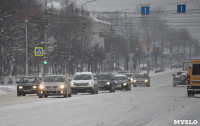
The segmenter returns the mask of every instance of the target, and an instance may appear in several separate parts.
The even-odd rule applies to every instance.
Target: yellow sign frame
[[[43,47],[35,47],[35,56],[43,56]],[[42,50],[42,53],[41,54],[37,54],[36,50],[38,49]]]

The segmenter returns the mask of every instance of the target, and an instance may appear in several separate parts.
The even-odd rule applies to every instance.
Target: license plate
[[[31,90],[24,90],[24,92],[31,92]]]

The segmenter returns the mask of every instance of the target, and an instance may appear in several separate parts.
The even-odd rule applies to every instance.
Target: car
[[[26,76],[22,76],[19,81],[18,83],[17,81],[17,96],[22,96],[20,95],[25,96],[27,94],[37,94],[38,92],[38,84],[41,82],[42,78],[40,77]]]
[[[112,79],[112,76],[108,74],[100,74],[96,75],[96,77],[98,82],[98,86],[99,90],[109,90],[111,92],[115,92],[115,84],[110,82],[113,80]]]
[[[117,89],[124,90],[125,89],[127,91],[131,91],[131,85],[130,80],[126,77],[128,76],[121,74],[117,74],[119,75],[115,75],[112,79],[112,82],[110,83],[114,83],[116,88]]]
[[[65,75],[48,75],[44,76],[42,81],[39,85],[38,92],[39,99],[40,98],[46,97],[45,98],[49,96],[63,96],[64,98],[68,97],[72,97],[71,96],[72,93],[70,84]]]
[[[133,86],[135,87],[139,86],[143,86],[150,87],[150,78],[148,74],[146,73],[137,73],[134,78],[133,81]]]
[[[75,73],[75,74],[72,80],[71,81],[72,94],[83,93],[87,92],[93,94],[98,94],[98,84],[97,79],[93,73],[91,72],[79,72]]]
[[[131,73],[124,73],[124,75],[126,75],[130,81],[132,85],[133,83],[133,74]]]
[[[177,85],[187,85],[187,76],[188,72],[186,71],[179,71],[172,75],[173,77],[173,86],[175,87]]]

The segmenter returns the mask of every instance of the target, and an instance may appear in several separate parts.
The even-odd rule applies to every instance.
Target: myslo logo
[[[174,120],[174,125],[197,125],[198,123],[198,121],[196,120]]]

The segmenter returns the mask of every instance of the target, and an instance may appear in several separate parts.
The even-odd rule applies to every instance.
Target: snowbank
[[[0,85],[0,96],[2,94],[6,94],[11,93],[15,91],[16,91],[16,85]]]

